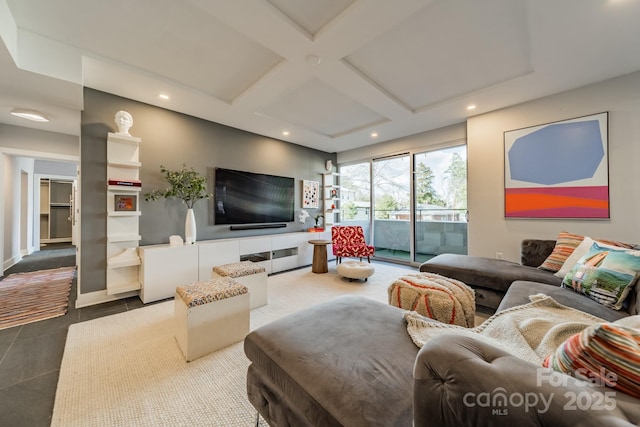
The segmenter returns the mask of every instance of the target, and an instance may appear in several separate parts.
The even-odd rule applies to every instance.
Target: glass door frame
[[[459,139],[445,143],[429,146],[418,147],[410,150],[382,156],[377,156],[341,164],[338,167],[353,165],[363,163],[369,163],[369,193],[370,203],[369,208],[370,212],[368,220],[369,222],[369,236],[366,236],[369,243],[375,245],[374,237],[375,233],[374,190],[374,172],[373,165],[374,161],[389,159],[396,157],[409,156],[410,179],[409,186],[410,195],[409,200],[409,259],[405,261],[399,258],[385,257],[374,253],[374,259],[418,267],[423,261],[415,261],[416,257],[415,253],[416,249],[416,206],[415,183],[415,156],[421,154],[456,147],[468,145],[466,139]],[[345,219],[341,217],[341,224],[345,225]]]

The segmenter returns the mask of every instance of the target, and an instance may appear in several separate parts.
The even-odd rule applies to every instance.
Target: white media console
[[[313,246],[307,242],[314,239],[324,239],[331,240],[331,234],[328,230],[323,232],[298,232],[228,239],[201,241],[191,245],[171,246],[167,244],[141,246],[137,249],[142,262],[139,274],[139,279],[141,286],[140,297],[144,303],[147,303],[173,297],[177,286],[210,279],[213,266],[248,260],[258,263],[266,268],[267,275],[312,264]],[[327,248],[329,259],[334,259],[330,244]]]

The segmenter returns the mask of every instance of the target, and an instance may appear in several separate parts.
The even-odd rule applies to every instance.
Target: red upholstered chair
[[[370,263],[370,256],[374,254],[374,247],[366,243],[362,226],[332,226],[332,249],[333,253],[336,257],[336,263],[341,262],[341,257],[358,257],[361,261],[364,256]]]

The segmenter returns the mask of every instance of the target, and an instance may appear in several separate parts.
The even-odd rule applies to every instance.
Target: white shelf
[[[136,216],[140,216],[142,212],[138,211],[108,211],[108,216],[111,217],[123,217]]]
[[[129,282],[111,286],[107,285],[107,294],[112,295],[119,294],[127,292],[136,291],[141,289],[141,284],[137,281]]]
[[[108,140],[111,142],[124,143],[133,145],[137,147],[141,141],[141,138],[115,133],[108,132]]]
[[[141,191],[141,187],[132,186],[120,185],[108,185],[107,188],[109,191],[120,192],[129,192],[134,193],[139,192]]]
[[[335,190],[338,194],[340,187],[336,182],[336,179],[341,175],[336,172],[323,174],[323,193],[324,197],[323,202],[323,209],[325,225],[335,225],[339,224],[340,204],[340,197],[331,197],[331,192]]]
[[[124,135],[109,133],[107,139],[107,170],[106,176],[107,198],[107,294],[112,295],[141,290],[141,285],[139,279],[141,260],[137,255],[118,260],[118,256],[124,250],[138,247],[141,237],[139,233],[139,217],[142,213],[138,210],[126,211],[115,211],[115,196],[122,194],[135,200],[132,207],[139,208],[138,200],[139,196],[135,195],[141,192],[141,186],[109,184],[109,181],[124,181],[139,182],[139,169],[142,165],[139,159],[140,138]]]
[[[139,258],[135,259],[131,259],[116,261],[108,261],[107,266],[111,269],[127,267],[133,266],[137,266],[141,264],[141,262]]]
[[[142,240],[140,235],[118,234],[119,235],[109,235],[107,238],[108,243],[126,242],[133,241],[138,241]]]
[[[110,166],[128,168],[139,168],[142,166],[141,162],[133,161],[116,161],[108,160],[108,165]]]

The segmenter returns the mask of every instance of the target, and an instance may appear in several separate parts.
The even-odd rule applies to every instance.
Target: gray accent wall
[[[310,218],[305,225],[300,223],[296,219],[300,211],[303,179],[320,181],[326,160],[331,159],[336,165],[336,154],[323,152],[248,132],[91,89],[84,88],[84,108],[81,121],[81,265],[82,271],[81,294],[106,289],[106,147],[107,133],[118,131],[114,121],[114,114],[120,110],[128,111],[133,117],[134,123],[129,131],[131,135],[141,138],[140,151],[142,191],[140,198],[140,223],[141,245],[168,243],[170,234],[183,236],[186,208],[181,201],[164,199],[145,203],[143,194],[153,189],[167,187],[160,172],[160,164],[172,169],[179,169],[184,162],[213,181],[213,168],[219,167],[295,178],[296,191],[294,221],[286,224],[286,228],[255,230],[231,231],[229,226],[217,226],[213,224],[213,216],[209,214],[211,201],[199,200],[194,209],[197,226],[197,240],[206,240],[301,231],[314,225]],[[318,211],[309,209],[312,216]]]

